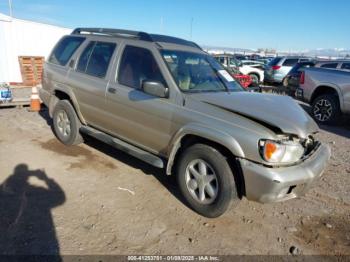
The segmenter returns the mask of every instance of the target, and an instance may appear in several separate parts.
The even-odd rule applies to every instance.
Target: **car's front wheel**
[[[74,108],[68,100],[60,100],[56,105],[53,112],[53,128],[56,136],[63,144],[68,145],[75,145],[79,144],[83,142],[83,138],[79,131],[81,124],[79,119],[76,113]]]
[[[256,74],[249,74],[250,78],[251,76],[252,81],[251,86],[255,87],[258,86],[259,86],[260,79],[259,78]]]
[[[222,215],[228,208],[232,202],[238,203],[239,198],[236,187],[233,173],[225,157],[215,148],[204,144],[195,144],[184,151],[180,157],[177,169],[177,177],[179,188],[190,207],[203,216],[212,218]]]
[[[323,95],[319,96],[313,101],[312,106],[312,116],[318,123],[323,124],[331,124],[335,122],[338,118],[340,114],[340,110],[339,101],[336,95],[328,94],[327,95]]]

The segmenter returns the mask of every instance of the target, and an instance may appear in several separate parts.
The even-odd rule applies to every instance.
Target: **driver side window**
[[[138,89],[142,89],[142,85],[143,81],[154,81],[159,82],[166,86],[166,84],[158,65],[150,50],[133,46],[126,46],[123,53],[120,64],[118,75],[118,83],[133,88]]]

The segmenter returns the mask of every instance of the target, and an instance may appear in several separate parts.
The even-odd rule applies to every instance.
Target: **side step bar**
[[[159,168],[164,168],[164,162],[161,158],[141,149],[127,143],[117,138],[111,136],[98,130],[91,127],[86,126],[82,126],[80,129],[81,132],[88,135],[93,137],[101,141],[114,147],[147,163]]]

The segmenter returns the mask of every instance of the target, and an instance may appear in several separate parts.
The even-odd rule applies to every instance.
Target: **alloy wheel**
[[[218,182],[217,177],[212,167],[205,161],[201,159],[197,159],[190,162],[187,167],[185,176],[186,180],[186,184],[187,188],[191,195],[195,200],[201,204],[210,204],[214,202],[218,194]]]
[[[333,110],[332,105],[329,101],[325,99],[321,99],[314,105],[313,114],[316,119],[321,122],[323,122],[328,120],[331,118]]]
[[[65,137],[69,136],[71,132],[71,124],[69,118],[67,114],[64,110],[60,110],[57,115],[57,126],[60,133]]]

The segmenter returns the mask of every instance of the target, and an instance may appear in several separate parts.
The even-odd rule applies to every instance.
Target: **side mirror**
[[[143,91],[148,94],[154,96],[162,98],[167,98],[169,95],[169,91],[162,83],[155,81],[144,81],[142,85]]]

